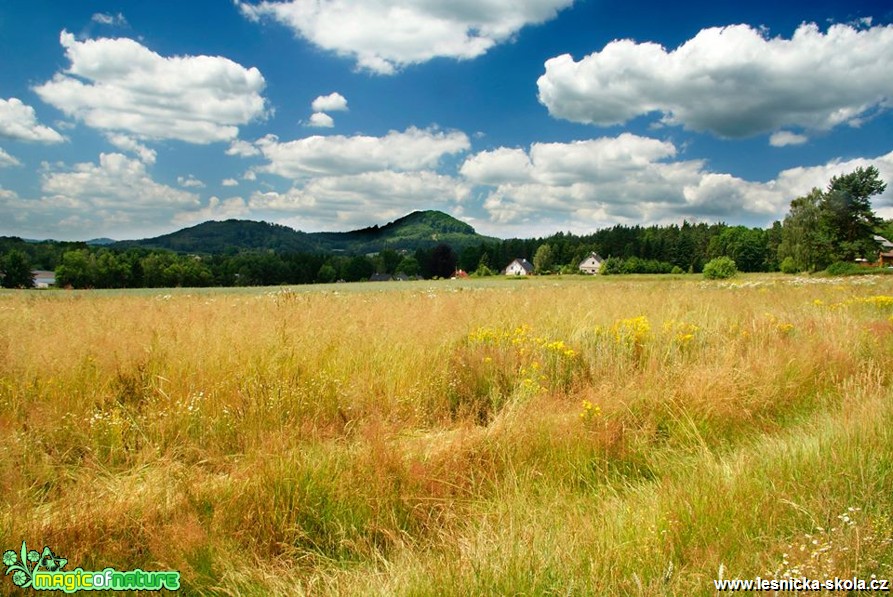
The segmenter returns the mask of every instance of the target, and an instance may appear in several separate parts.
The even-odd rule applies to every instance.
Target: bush
[[[624,273],[633,274],[663,274],[672,272],[673,265],[669,263],[656,260],[647,260],[636,257],[630,257],[624,261],[622,268]]]
[[[495,275],[495,272],[489,268],[486,264],[481,263],[475,271],[471,275],[471,277],[487,277]]]
[[[789,274],[795,274],[799,273],[800,269],[796,264],[794,260],[791,256],[786,256],[780,265],[780,269],[782,273]]]
[[[713,259],[706,263],[703,269],[703,274],[706,279],[725,279],[733,277],[737,275],[738,271],[734,260],[726,256],[722,256]]]
[[[611,275],[624,273],[623,270],[623,260],[616,257],[610,257],[602,263],[599,273],[603,275]]]
[[[828,275],[835,276],[871,275],[881,273],[885,273],[883,269],[872,267],[861,266],[856,263],[837,261],[828,266],[825,271]]]
[[[614,257],[608,258],[602,265],[599,271],[602,275],[621,274],[664,274],[671,273],[674,267],[673,265],[669,263],[651,259],[642,259],[634,256],[626,259]]]

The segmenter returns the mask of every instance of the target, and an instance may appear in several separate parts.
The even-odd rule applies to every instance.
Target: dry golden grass
[[[779,575],[808,566],[789,552],[820,526],[822,574],[891,576],[890,533],[893,509],[893,398],[890,371],[893,352],[893,282],[889,278],[809,279],[758,276],[727,283],[684,278],[557,279],[349,285],[246,292],[9,292],[0,294],[0,546],[46,543],[83,568],[179,569],[189,594],[591,594],[711,594],[720,566],[726,578]],[[854,524],[831,531],[836,517],[848,511]]]

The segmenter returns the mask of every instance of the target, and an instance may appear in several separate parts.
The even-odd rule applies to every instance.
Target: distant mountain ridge
[[[283,225],[247,220],[210,221],[158,237],[113,243],[115,248],[139,247],[193,253],[224,253],[242,250],[271,250],[283,252],[320,253],[341,252],[351,254],[375,253],[387,248],[397,250],[412,250],[431,247],[444,243],[456,249],[500,240],[477,234],[472,226],[442,212],[429,210],[414,212],[386,224],[347,232],[302,232]]]
[[[141,247],[151,249],[165,249],[179,252],[200,253],[222,253],[247,249],[268,249],[285,252],[311,252],[317,249],[306,233],[296,231],[286,226],[264,222],[231,219],[223,221],[209,221],[157,237],[136,240],[120,241],[114,244],[113,248]]]
[[[113,239],[105,237],[96,238],[85,241],[88,246],[102,246],[111,245],[118,241]]]

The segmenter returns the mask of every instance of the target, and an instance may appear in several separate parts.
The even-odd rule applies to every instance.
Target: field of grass
[[[881,276],[844,279],[747,276],[727,283],[683,277],[450,281],[240,290],[0,292],[0,550],[47,545],[84,570],[180,570],[187,595],[591,595],[713,595],[713,578],[893,577],[893,279]],[[0,594],[13,589],[10,577],[0,578]]]

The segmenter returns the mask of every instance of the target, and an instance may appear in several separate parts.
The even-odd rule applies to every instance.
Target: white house
[[[35,288],[47,288],[55,285],[55,271],[33,270],[32,273],[34,277],[34,284]]]
[[[533,265],[529,263],[526,259],[518,258],[512,262],[504,269],[503,273],[506,275],[523,276],[530,275],[533,273],[534,269]]]
[[[597,253],[593,252],[579,264],[579,269],[582,273],[589,274],[598,274],[604,260]]]

